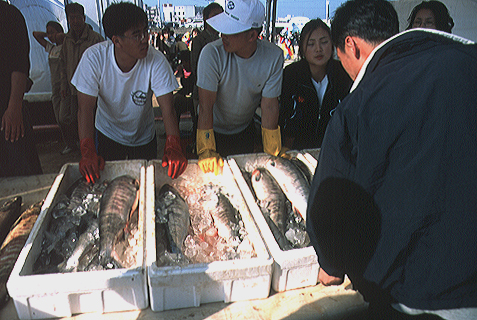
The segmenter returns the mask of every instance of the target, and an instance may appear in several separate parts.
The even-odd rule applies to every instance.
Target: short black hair
[[[418,12],[422,9],[427,9],[431,10],[434,15],[436,24],[436,29],[442,31],[446,32],[451,33],[451,31],[454,26],[454,22],[450,15],[448,10],[446,6],[442,3],[438,1],[432,0],[430,1],[423,1],[418,5],[414,7],[408,19],[408,27],[405,29],[411,29],[416,16]]]
[[[45,26],[47,27],[51,27],[55,29],[58,33],[63,33],[64,31],[63,26],[62,28],[61,24],[56,21],[48,21],[47,25]]]
[[[84,16],[84,8],[81,4],[77,3],[73,2],[75,3],[68,3],[65,7],[66,16],[67,16],[73,13],[79,13]]]
[[[141,24],[148,26],[148,22],[147,15],[144,10],[134,4],[130,2],[120,2],[111,4],[106,10],[104,14],[102,23],[105,34],[108,38],[112,39],[112,36],[122,36],[128,30],[137,26]]]
[[[300,58],[304,58],[306,49],[305,51],[306,44],[308,41],[313,31],[320,28],[326,31],[330,37],[331,40],[331,32],[329,26],[324,22],[320,19],[312,19],[305,24],[301,31],[299,39],[299,54]]]
[[[356,36],[368,42],[376,45],[396,34],[399,32],[399,25],[397,13],[390,2],[383,0],[349,0],[343,4],[336,10],[331,26],[331,31],[333,44],[342,51],[344,50],[345,40],[347,36]]]
[[[203,18],[204,23],[209,17],[212,10],[217,9],[221,10],[222,13],[224,11],[222,6],[219,4],[215,2],[212,2],[203,9],[203,14],[202,12]]]

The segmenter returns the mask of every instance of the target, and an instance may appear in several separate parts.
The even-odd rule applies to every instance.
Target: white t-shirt
[[[48,58],[51,59],[59,59],[62,46],[60,43],[60,45],[56,45],[51,43],[47,41],[45,48],[45,51],[50,54],[49,55]]]
[[[149,143],[155,136],[154,115],[152,105],[152,96],[153,92],[157,97],[171,92],[178,87],[177,81],[167,60],[162,53],[150,46],[146,57],[137,61],[134,67],[128,72],[123,72],[117,64],[114,54],[114,44],[109,40],[93,45],[85,51],[71,81],[78,91],[88,95],[98,97],[98,105],[95,118],[95,127],[107,137],[121,144],[128,146],[139,146]]]
[[[318,98],[320,103],[320,105],[322,105],[324,96],[326,92],[327,87],[329,82],[328,80],[328,76],[326,74],[325,76],[320,83],[318,82],[313,79],[314,78],[311,79],[317,93]]]
[[[258,40],[256,50],[250,58],[246,59],[240,58],[235,54],[226,52],[223,47],[222,40],[220,39],[206,45],[201,52],[198,63],[197,80],[197,86],[210,91],[217,92],[217,96],[213,111],[213,117],[214,131],[224,134],[233,134],[243,131],[250,123],[256,110],[260,105],[261,97],[273,98],[278,97],[281,93],[283,73],[283,57],[282,50],[274,44],[267,41]]]

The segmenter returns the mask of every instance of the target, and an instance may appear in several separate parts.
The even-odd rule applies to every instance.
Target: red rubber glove
[[[182,149],[180,143],[180,137],[173,135],[168,135],[166,141],[164,151],[164,155],[162,161],[162,166],[164,167],[168,166],[168,175],[174,179],[181,175],[185,170],[187,166],[188,161],[184,155],[183,156]]]
[[[103,158],[97,155],[96,149],[92,138],[85,138],[80,141],[80,148],[82,157],[79,163],[79,169],[81,173],[86,179],[88,183],[95,183],[95,179],[99,179],[100,175],[100,170],[104,170],[105,163]]]

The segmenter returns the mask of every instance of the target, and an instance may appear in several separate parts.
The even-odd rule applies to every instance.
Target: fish
[[[203,187],[203,195],[201,200],[205,202],[204,209],[210,213],[213,219],[214,224],[218,231],[218,235],[228,242],[235,239],[239,236],[239,221],[237,217],[237,211],[230,201],[227,196],[223,194],[221,190],[216,186],[210,184]]]
[[[22,197],[18,196],[5,202],[0,209],[0,245],[4,241],[11,228],[13,223],[18,219],[21,213]]]
[[[80,259],[84,252],[94,243],[96,239],[99,239],[99,230],[98,223],[97,219],[94,219],[84,232],[79,236],[78,240],[74,249],[72,253],[67,260],[63,261],[59,266],[58,264],[58,270],[61,272],[68,272],[77,271]]]
[[[100,243],[99,260],[101,265],[106,266],[114,260],[118,261],[120,259],[114,250],[114,246],[116,242],[124,232],[127,227],[128,222],[138,206],[139,194],[139,181],[131,176],[125,175],[113,179],[104,191],[100,202],[99,217],[99,229]]]
[[[75,269],[78,271],[86,271],[90,270],[92,265],[97,266],[99,266],[99,242],[100,241],[96,240],[92,243],[91,243],[87,246],[79,259],[77,268]]]
[[[306,166],[308,165],[297,158],[296,157],[292,157],[290,160],[299,170],[303,175],[306,179],[309,185],[310,184],[311,185],[313,177],[313,173],[311,171],[309,166]]]
[[[26,242],[33,227],[40,213],[43,202],[43,200],[32,205],[26,210],[21,215],[14,224],[10,232],[9,232],[0,249],[0,308],[8,301],[9,297],[6,285],[8,279],[18,257],[23,247]]]
[[[160,257],[166,251],[171,253],[182,254],[184,241],[189,232],[190,222],[190,214],[188,204],[176,189],[168,184],[164,184],[159,191],[155,201],[156,209],[155,208],[156,216],[155,220],[156,226],[156,258]]]
[[[295,209],[306,222],[306,216],[307,202],[310,190],[310,186],[303,174],[288,160],[281,157],[271,157],[266,163],[265,167],[277,182],[284,193]]]
[[[276,181],[266,169],[262,168],[257,168],[252,173],[251,181],[252,187],[258,200],[259,206],[267,210],[269,214],[268,214],[273,223],[277,226],[279,231],[283,234],[286,232],[287,208],[285,195]]]

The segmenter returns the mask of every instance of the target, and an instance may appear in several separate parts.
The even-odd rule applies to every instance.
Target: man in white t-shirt
[[[257,108],[261,107],[262,142],[265,152],[275,155],[280,154],[281,148],[280,130],[278,126],[279,105],[278,98],[281,92],[283,67],[283,55],[281,49],[267,41],[258,40],[265,17],[265,8],[259,0],[227,0],[225,6],[225,11],[207,20],[208,24],[221,33],[221,38],[206,45],[200,54],[197,73],[197,85],[199,89],[199,109],[197,139],[198,164],[204,172],[219,172],[223,164],[222,156],[233,154],[250,153],[254,151],[254,142],[255,130],[253,118]]]
[[[104,161],[131,159],[153,159],[157,157],[157,146],[152,105],[152,96],[154,92],[161,109],[167,137],[162,165],[169,166],[168,173],[173,179],[177,177],[186,169],[187,161],[181,149],[177,116],[172,106],[173,92],[178,86],[169,63],[163,54],[149,46],[147,16],[142,9],[131,3],[122,2],[113,4],[107,8],[103,16],[103,28],[109,40],[90,47],[85,52],[71,81],[78,91],[79,110],[78,114],[80,142],[82,157],[79,165],[81,173],[91,182],[99,177],[99,172],[104,166]],[[93,139],[96,128],[97,151]]]

